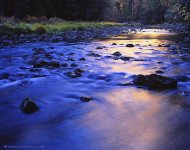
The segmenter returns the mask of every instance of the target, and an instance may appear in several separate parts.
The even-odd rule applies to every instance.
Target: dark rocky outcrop
[[[34,101],[29,98],[25,98],[22,102],[20,106],[20,107],[23,112],[23,113],[30,114],[35,112],[40,109],[39,108],[37,105],[36,105]]]
[[[135,77],[133,81],[134,84],[138,86],[144,86],[150,88],[148,89],[158,90],[175,89],[177,88],[177,81],[175,79],[167,77],[161,76],[156,74],[153,74],[149,75],[139,75],[135,76]]]

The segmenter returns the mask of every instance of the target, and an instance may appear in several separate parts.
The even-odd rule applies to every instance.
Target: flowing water
[[[2,149],[6,149],[8,145],[18,149],[76,150],[181,150],[190,150],[190,117],[189,96],[184,96],[179,94],[179,89],[190,90],[189,70],[190,66],[189,56],[182,56],[169,51],[167,46],[158,46],[161,45],[172,45],[177,43],[182,40],[180,35],[163,30],[159,30],[151,29],[142,31],[130,36],[124,35],[108,39],[89,42],[67,43],[28,43],[9,48],[0,49],[0,68],[2,73],[10,73],[9,79],[0,80],[0,144]],[[125,83],[131,83],[134,75],[141,74],[151,74],[159,70],[163,71],[162,75],[177,78],[175,77],[184,76],[188,79],[184,82],[178,82],[178,90],[153,91],[133,86],[121,86]],[[32,48],[44,48],[52,54],[54,60],[64,63],[78,63],[77,68],[81,68],[85,71],[81,78],[68,78],[64,73],[75,70],[75,67],[63,67],[51,69],[47,68],[43,68],[36,71],[29,70],[33,66],[29,63],[33,60],[33,53]],[[40,107],[39,111],[29,115],[22,113],[19,107],[22,100],[26,97],[31,97],[36,103]],[[117,51],[121,52],[123,56],[132,57],[129,61],[125,61],[118,59],[111,54]],[[89,96],[94,99],[88,103],[80,102],[80,96]],[[132,49],[124,46],[130,43],[136,45]],[[92,53],[101,55],[96,57],[87,55]],[[79,61],[80,57],[85,57],[87,61]],[[95,49],[99,46],[104,46],[104,49]],[[67,58],[72,58],[77,61],[68,61]]]

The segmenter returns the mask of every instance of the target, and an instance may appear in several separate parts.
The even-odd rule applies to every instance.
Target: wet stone
[[[118,56],[118,57],[122,55],[120,52],[116,52],[111,55],[117,56]]]
[[[158,71],[154,71],[159,74],[163,74],[165,72],[161,70],[156,70]]]
[[[71,67],[77,67],[78,65],[79,64],[73,63],[72,62]]]
[[[170,50],[177,50],[177,49],[176,45],[169,45],[171,46],[167,49]]]
[[[0,80],[7,79],[9,78],[10,74],[8,73],[3,73],[1,74],[0,75]]]
[[[126,47],[134,47],[134,44],[127,44]]]
[[[130,59],[130,57],[123,57],[125,56],[119,58],[124,61],[129,61]]]
[[[180,91],[178,92],[180,96],[189,96],[190,95],[190,91]]]
[[[116,43],[112,43],[112,45],[118,45]]]
[[[32,49],[34,51],[34,55],[45,54],[46,54],[46,52],[44,48],[36,48]]]
[[[99,47],[96,47],[96,49],[103,49],[105,47],[101,46],[97,46]]]
[[[83,57],[78,60],[82,61],[85,61],[86,59]]]
[[[93,99],[90,97],[80,97],[80,101],[85,102],[89,102]]]
[[[70,53],[67,55],[74,55],[76,53]]]
[[[64,63],[60,66],[64,67],[68,67],[69,65],[66,63]]]
[[[4,46],[8,46],[11,45],[11,42],[7,40],[3,40],[5,41],[2,41],[2,45]]]
[[[62,41],[62,39],[58,37],[56,38],[54,38],[50,41],[53,43],[57,43]]]
[[[32,68],[28,71],[33,72],[37,72],[42,70],[37,68],[36,68]]]
[[[81,76],[82,75],[79,76],[77,75],[73,72],[69,72],[65,73],[66,76],[72,78],[77,78]]]
[[[49,67],[57,68],[61,66],[59,62],[53,61],[49,62],[43,61],[39,61],[41,62],[37,62],[32,66],[35,68]]]
[[[149,75],[138,75],[134,78],[133,83],[138,86],[144,86],[150,88],[148,89],[158,90],[175,89],[177,88],[177,80],[176,80],[172,78],[161,76],[156,74],[153,74]]]
[[[180,75],[182,76],[177,76],[177,81],[180,82],[186,82],[190,81],[190,78],[189,77],[185,75]]]
[[[84,70],[78,68],[73,72],[77,75],[82,75],[80,74],[84,73]]]
[[[88,54],[88,56],[96,57],[100,57],[102,56],[98,54],[91,52],[93,53]]]
[[[69,58],[66,60],[71,61],[76,61],[76,60],[72,58]]]
[[[71,78],[77,78],[82,76],[82,74],[84,71],[80,69],[77,69],[73,72],[69,72],[65,73],[65,75]]]
[[[121,83],[118,85],[123,86],[132,86],[134,84],[132,83]]]
[[[39,110],[39,108],[32,99],[28,98],[25,98],[22,102],[20,106],[20,107],[23,112],[23,113],[30,114],[35,112]]]

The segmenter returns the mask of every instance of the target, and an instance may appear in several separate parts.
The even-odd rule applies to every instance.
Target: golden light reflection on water
[[[109,106],[110,110],[104,110],[104,116],[101,115],[102,119],[107,123],[109,122],[112,125],[108,127],[107,125],[102,126],[99,128],[106,128],[107,132],[118,138],[112,140],[121,145],[128,143],[132,149],[134,148],[139,150],[143,150],[145,149],[150,150],[157,147],[158,142],[161,142],[164,137],[165,132],[164,123],[164,116],[169,114],[164,114],[166,110],[163,106],[165,102],[167,106],[167,101],[162,101],[170,98],[166,95],[157,93],[141,89],[133,88],[123,89],[119,88],[112,90],[99,94],[99,97],[103,98],[106,101],[105,105]],[[108,122],[106,119],[108,116],[112,116]],[[120,122],[118,121],[123,120]],[[167,112],[170,113],[170,111]],[[93,114],[96,115],[98,114]],[[105,141],[108,142],[110,141]]]
[[[169,33],[168,31],[164,30],[160,30],[158,34],[158,30],[152,29],[145,32],[140,32],[136,34],[135,34],[133,38],[122,35],[122,36],[115,37],[105,41],[100,41],[101,44],[107,46],[106,50],[102,50],[100,51],[108,55],[111,55],[116,52],[120,52],[123,56],[127,57],[131,57],[137,60],[146,60],[144,61],[128,61],[126,62],[119,60],[110,59],[108,63],[108,61],[102,61],[97,64],[101,67],[111,68],[110,71],[115,72],[126,72],[130,74],[148,74],[153,73],[156,71],[154,67],[153,69],[152,58],[157,58],[157,54],[153,54],[155,53],[159,53],[159,51],[163,51],[163,52],[167,51],[168,47],[160,46],[161,45],[166,45],[175,43],[168,39],[166,38],[170,38],[170,37],[178,34],[173,33]],[[128,43],[136,45],[134,46],[136,47],[129,48],[131,47],[126,47],[126,44],[130,44]],[[112,43],[116,43],[116,45],[112,45]],[[158,38],[160,37],[161,39]]]

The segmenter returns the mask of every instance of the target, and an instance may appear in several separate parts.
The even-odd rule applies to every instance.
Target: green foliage
[[[18,34],[16,35],[23,34],[34,33],[38,34],[51,33],[57,33],[72,30],[82,30],[98,28],[104,27],[123,26],[127,26],[127,24],[123,24],[111,22],[69,22],[63,21],[65,22],[60,22],[51,24],[47,23],[36,23],[32,24],[24,23],[6,24],[0,25],[0,35],[11,35]]]
[[[41,25],[37,27],[36,26],[35,33],[39,34],[43,34],[47,32],[44,26],[42,25]]]

